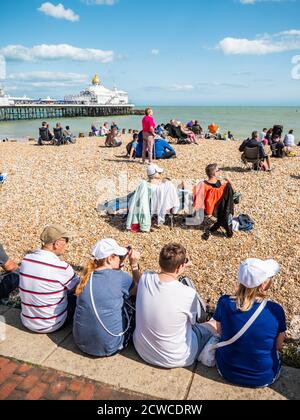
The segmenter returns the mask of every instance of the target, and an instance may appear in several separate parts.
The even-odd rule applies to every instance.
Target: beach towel
[[[173,209],[173,214],[178,213],[180,207],[180,203],[178,195],[178,192],[170,180],[166,180],[157,187],[153,193],[151,205],[151,215],[158,215],[158,224],[164,224],[166,215]]]
[[[217,204],[222,197],[226,188],[227,184],[222,185],[218,188],[202,180],[198,185],[194,187],[194,210],[196,211],[203,210],[207,216],[213,216],[215,208]]]
[[[143,181],[137,189],[135,193],[130,201],[129,206],[129,211],[126,226],[127,230],[131,230],[131,225],[139,225],[142,232],[150,232],[151,228],[151,200],[154,189],[152,185],[145,181]]]

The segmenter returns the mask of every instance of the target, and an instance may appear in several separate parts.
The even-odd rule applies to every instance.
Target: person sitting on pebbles
[[[19,286],[22,310],[21,315],[22,324],[28,329],[34,332],[43,334],[55,332],[68,323],[73,319],[76,303],[74,292],[79,280],[72,267],[61,259],[66,250],[67,245],[72,235],[63,227],[59,225],[52,225],[46,227],[41,235],[42,248],[25,256],[20,267],[20,284]]]

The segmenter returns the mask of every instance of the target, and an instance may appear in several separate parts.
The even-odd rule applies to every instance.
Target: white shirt
[[[190,366],[195,362],[198,350],[198,342],[196,334],[193,332],[192,327],[196,322],[197,310],[197,298],[195,290],[184,285],[177,281],[167,283],[160,281],[158,274],[147,272],[142,277],[139,283],[136,306],[136,329],[134,333],[134,344],[137,351],[143,360],[150,364],[167,368],[185,367]]]
[[[22,310],[21,317],[22,322],[25,327],[35,332],[42,333],[47,333],[56,331],[63,325],[67,317],[67,304],[68,306],[67,294],[68,290],[73,290],[78,283],[79,279],[70,265],[62,261],[53,252],[42,250],[37,251],[28,255],[23,259],[20,270],[20,284],[19,286]]]
[[[285,137],[284,142],[285,146],[290,147],[294,147],[295,145],[295,136],[291,134],[287,134]]]
[[[259,135],[259,141],[263,141],[266,137],[266,133],[265,132],[261,132]]]

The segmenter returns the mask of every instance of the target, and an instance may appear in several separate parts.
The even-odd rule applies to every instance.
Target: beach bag
[[[195,286],[193,282],[190,278],[186,277],[183,277],[178,280],[184,285],[190,287],[196,291],[197,297],[197,317],[196,319],[197,323],[203,323],[207,321],[207,318],[206,305],[205,301],[202,299],[196,290]]]
[[[213,336],[208,342],[200,354],[198,359],[204,366],[211,367],[215,367],[216,363],[215,354],[217,349],[225,347],[230,345],[234,343],[238,340],[245,334],[265,308],[269,300],[264,300],[252,316],[240,331],[233,337],[229,340],[224,342],[220,342],[220,336]]]
[[[248,232],[253,230],[254,228],[255,223],[251,217],[248,215],[246,214],[242,214],[238,216],[239,230],[242,231]]]

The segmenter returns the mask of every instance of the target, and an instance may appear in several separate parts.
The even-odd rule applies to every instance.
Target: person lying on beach
[[[258,388],[263,388],[271,385],[279,378],[281,370],[281,364],[278,351],[282,350],[286,329],[286,320],[284,309],[278,304],[268,299],[267,296],[273,282],[273,278],[279,273],[280,268],[277,262],[272,260],[249,259],[241,263],[238,275],[239,286],[233,296],[226,295],[221,297],[217,305],[216,311],[211,322],[214,323],[220,337],[220,342],[226,342],[234,337],[256,313],[258,317],[241,337],[232,344],[216,349],[216,362],[219,374],[228,382],[240,386]]]
[[[266,153],[263,146],[262,142],[259,141],[259,136],[258,131],[254,131],[251,138],[244,141],[240,147],[239,150],[243,154],[247,146],[247,148],[251,148],[258,147],[259,153],[259,157],[262,161],[262,165],[265,171],[271,172],[271,162],[270,158]]]
[[[52,225],[45,228],[40,237],[42,245],[41,249],[25,256],[20,267],[20,282],[19,286],[22,310],[21,315],[22,324],[28,329],[37,333],[51,333],[58,330],[73,319],[76,303],[74,292],[79,280],[72,267],[61,259],[72,235],[63,227],[59,225]]]
[[[76,290],[77,304],[74,318],[73,331],[74,342],[82,352],[97,357],[109,357],[126,348],[132,336],[135,324],[134,300],[129,298],[135,296],[140,278],[138,262],[141,255],[131,247],[120,247],[114,239],[105,239],[98,242],[92,250],[92,258],[87,264],[80,282]],[[132,273],[132,277],[123,270],[126,259],[128,259]]]
[[[0,272],[0,300],[9,298],[10,293],[17,289],[19,285],[19,272],[17,264],[13,260],[9,258],[4,249],[2,244],[0,242],[0,268],[4,270]]]
[[[137,296],[136,307],[136,327],[133,338],[136,351],[146,363],[168,369],[188,367],[193,365],[206,344],[216,331],[210,323],[199,324],[199,298],[196,291],[192,286],[192,281],[183,277],[184,273],[190,262],[186,250],[181,244],[171,243],[161,249],[159,260],[160,272],[145,272],[140,279]],[[205,320],[205,307],[200,313]],[[190,288],[185,284],[191,284]]]

